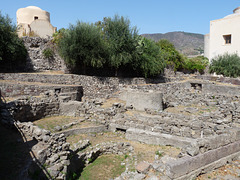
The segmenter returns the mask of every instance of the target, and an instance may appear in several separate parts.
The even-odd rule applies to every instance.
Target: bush
[[[184,62],[184,69],[188,70],[192,72],[196,72],[197,71],[201,73],[203,73],[204,69],[206,68],[209,63],[208,59],[202,56],[196,56],[198,57],[190,58],[186,58]]]
[[[22,70],[25,66],[26,61],[27,51],[22,40],[19,38],[16,32],[17,28],[13,25],[11,20],[7,15],[3,16],[0,11],[0,51],[1,71],[7,71]]]
[[[225,76],[232,77],[236,77],[240,76],[240,57],[236,54],[223,54],[225,55],[220,55],[213,59],[212,60],[212,61],[209,68],[210,73],[214,73],[214,72],[219,75],[221,75],[221,74]]]
[[[63,28],[60,29],[56,32],[53,34],[52,44],[53,43],[57,45],[59,45],[60,40],[63,36],[63,35],[66,30]]]
[[[160,47],[161,51],[161,52],[164,56],[165,61],[168,68],[172,68],[175,71],[183,69],[184,59],[183,55],[182,55],[177,51],[172,43],[165,39],[160,39],[156,44]]]
[[[164,57],[160,50],[159,46],[157,46],[155,42],[149,39],[144,38],[143,40],[143,44],[141,48],[141,55],[139,60],[137,69],[141,70],[141,74],[145,75],[144,76],[144,77],[155,76],[160,74],[163,73],[165,65],[164,62]]]
[[[72,72],[75,72],[93,75],[128,76],[143,76],[148,77],[157,75],[163,72],[164,66],[164,59],[169,50],[162,48],[152,41],[144,38],[138,34],[136,27],[130,27],[130,21],[126,18],[116,15],[112,18],[108,17],[94,24],[83,23],[78,21],[76,25],[71,25],[70,28],[57,33],[54,36],[53,42],[58,43],[60,54],[64,59],[67,65],[71,68]]]
[[[83,72],[85,75],[86,71],[86,66],[91,66],[97,68],[102,67],[105,62],[106,47],[100,28],[92,24],[86,23],[85,23],[78,21],[76,25],[70,25],[70,28],[66,30],[63,32],[63,36],[59,41],[59,50],[61,55],[64,59],[67,65],[74,71]]]
[[[43,53],[44,58],[48,59],[53,58],[54,54],[53,50],[51,48],[48,48],[44,49],[42,53]]]
[[[97,25],[102,28],[105,40],[106,40],[108,47],[108,49],[107,66],[114,68],[116,70],[115,75],[117,75],[117,71],[121,66],[125,66],[127,63],[129,67],[130,66],[134,63],[134,56],[136,52],[136,49],[138,45],[139,36],[136,27],[131,27],[130,24],[130,20],[121,16],[116,15],[112,18],[108,17],[103,19],[103,21],[98,23]]]

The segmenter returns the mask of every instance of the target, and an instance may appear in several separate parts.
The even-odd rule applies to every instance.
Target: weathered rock
[[[140,173],[146,174],[150,169],[151,168],[151,164],[150,164],[147,162],[141,161],[143,162],[141,162],[136,166],[136,170]]]

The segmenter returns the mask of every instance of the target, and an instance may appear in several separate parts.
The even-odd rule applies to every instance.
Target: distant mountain
[[[203,34],[199,34],[183,32],[167,32],[169,33],[161,34],[163,33],[149,34],[143,34],[141,35],[145,37],[151,39],[155,41],[159,41],[161,39],[166,39],[173,43],[178,51],[182,53],[187,56],[201,55],[203,53],[204,45],[204,36]]]

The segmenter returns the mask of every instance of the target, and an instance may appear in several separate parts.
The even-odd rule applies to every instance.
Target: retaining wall
[[[83,95],[83,90],[81,86],[77,85],[65,85],[37,83],[30,83],[15,81],[0,81],[1,91],[3,96],[6,97],[20,96],[25,95],[34,96],[38,96],[42,93],[44,93],[47,91],[51,90],[58,93],[68,93],[72,100],[81,100],[81,99]]]
[[[176,79],[162,78],[156,79],[134,78],[128,78],[106,77],[89,76],[81,75],[65,74],[49,75],[45,74],[25,73],[0,73],[0,80],[6,80],[26,82],[33,82],[48,83],[55,84],[74,85],[78,85],[83,87],[84,95],[91,98],[103,97],[107,97],[117,91],[122,87],[133,84],[137,84],[158,83],[163,83],[163,82],[175,80]]]

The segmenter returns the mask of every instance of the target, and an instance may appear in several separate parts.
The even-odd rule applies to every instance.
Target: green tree
[[[221,75],[221,74],[225,76],[232,77],[239,77],[240,75],[240,58],[237,53],[233,54],[229,54],[227,53],[223,55],[220,55],[212,59],[209,69],[210,73],[214,73],[214,72],[219,75]]]
[[[83,73],[86,73],[86,66],[90,66],[95,68],[99,68],[102,67],[105,62],[106,50],[106,46],[101,31],[102,30],[93,24],[85,23],[79,21],[78,20],[76,25],[70,25],[69,29],[66,30],[61,33],[63,33],[62,38],[59,39],[59,50],[61,55],[64,59],[67,65],[75,71],[79,71],[79,67]]]
[[[63,36],[64,32],[66,31],[65,28],[62,28],[60,29],[56,32],[53,34],[53,37],[52,42],[57,45],[59,45],[60,40]]]
[[[0,51],[1,71],[8,71],[21,70],[25,67],[27,52],[22,40],[19,38],[16,32],[17,28],[13,24],[11,20],[8,15],[4,16],[0,13]]]
[[[183,67],[184,61],[184,57],[177,51],[172,43],[165,39],[161,39],[156,43],[160,48],[166,62],[167,67],[169,68],[173,68],[174,71],[181,70]]]
[[[184,65],[184,69],[189,70],[192,72],[199,71],[197,72],[203,73],[205,68],[208,66],[209,62],[208,58],[201,56],[196,56],[198,57],[190,58],[185,58]]]
[[[139,37],[138,32],[136,27],[131,27],[130,24],[130,20],[121,16],[116,15],[112,18],[110,17],[104,18],[102,22],[98,22],[97,25],[102,28],[103,33],[106,41],[108,45],[108,49],[109,55],[107,59],[107,65],[115,69],[116,71],[115,75],[117,75],[117,73],[118,69],[122,66],[127,66],[125,65],[131,66],[132,63],[134,63],[134,54],[136,54],[136,49],[138,45]]]
[[[144,38],[138,34],[136,27],[131,27],[129,19],[116,15],[112,18],[108,17],[96,23],[95,25],[86,23],[77,22],[77,25],[71,25],[70,28],[56,34],[56,42],[58,42],[59,50],[61,55],[65,60],[65,61],[73,70],[81,68],[80,69],[83,73],[86,66],[91,71],[87,72],[90,74],[94,72],[93,74],[100,73],[100,75],[112,75],[119,76],[120,74],[124,76],[129,75],[138,75],[148,77],[157,75],[164,71],[164,58],[166,53],[154,42]]]
[[[164,55],[162,54],[161,50],[157,44],[152,40],[145,38],[143,38],[141,49],[139,50],[140,54],[140,56],[136,59],[138,59],[138,63],[136,63],[137,67],[136,65],[135,69],[140,70],[144,77],[155,76],[160,74],[163,73],[165,65],[164,59]]]

